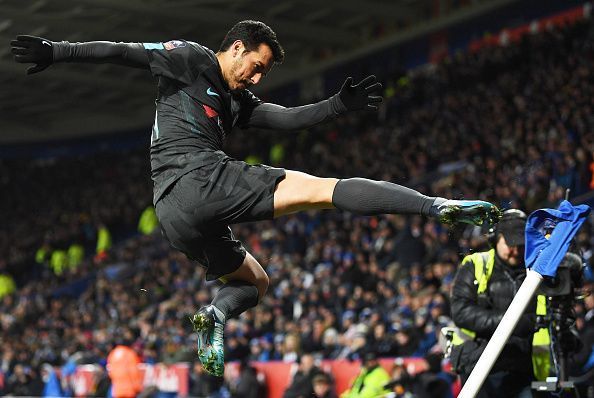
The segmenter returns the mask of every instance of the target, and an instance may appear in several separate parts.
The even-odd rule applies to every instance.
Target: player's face
[[[252,51],[247,51],[241,44],[241,47],[234,56],[233,62],[231,66],[227,84],[232,91],[245,89],[255,84],[259,83],[262,78],[269,72],[273,64],[273,55],[269,46],[265,44],[260,44],[256,50]]]

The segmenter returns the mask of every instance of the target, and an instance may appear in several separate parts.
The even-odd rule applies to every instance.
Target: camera
[[[579,290],[584,286],[584,275],[583,270],[585,266],[584,262],[578,251],[570,248],[559,266],[555,277],[545,277],[537,293],[546,297],[546,315],[540,315],[537,319],[537,328],[548,328],[550,339],[549,349],[553,369],[556,376],[549,377],[543,382],[532,382],[532,389],[539,391],[549,391],[574,390],[576,382],[569,378],[568,369],[568,359],[571,354],[581,349],[582,344],[574,326],[576,318],[573,306],[580,297]]]
[[[583,269],[584,265],[582,257],[577,253],[568,251],[565,255],[557,270],[557,273],[555,277],[549,277],[544,279],[540,286],[537,294],[540,294],[550,298],[567,297],[574,297],[574,289],[583,287]]]

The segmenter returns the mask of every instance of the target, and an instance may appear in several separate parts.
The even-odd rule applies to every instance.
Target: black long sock
[[[441,203],[446,199],[426,196],[417,191],[403,186],[388,182],[371,180],[362,178],[341,179],[337,184],[334,191],[332,200],[335,207],[342,210],[364,215],[391,214],[415,214],[429,216],[434,215],[433,205]]]
[[[236,317],[248,309],[257,305],[258,301],[258,290],[255,285],[240,281],[230,281],[220,288],[213,299],[212,304],[224,314],[226,320]]]

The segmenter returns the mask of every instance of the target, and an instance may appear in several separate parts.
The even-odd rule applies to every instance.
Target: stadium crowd
[[[253,158],[318,175],[342,177],[354,175],[397,182],[436,196],[477,198],[528,211],[557,205],[569,187],[574,198],[593,189],[594,119],[594,23],[587,21],[525,37],[520,43],[459,54],[435,65],[390,78],[385,92],[386,102],[378,114],[357,115],[295,134],[254,134],[257,139],[243,140],[239,133],[228,141],[228,153],[239,158]],[[140,353],[144,363],[194,361],[195,336],[191,333],[188,315],[211,300],[216,283],[204,283],[202,269],[168,246],[159,234],[132,234],[141,212],[151,200],[147,150],[102,154],[87,157],[46,160],[2,160],[2,190],[11,194],[0,195],[3,222],[0,226],[0,274],[14,273],[18,289],[0,299],[0,371],[4,376],[2,394],[40,395],[47,364],[66,367],[75,363],[104,363],[114,344],[128,342]],[[486,245],[479,228],[448,228],[422,217],[362,217],[336,211],[301,213],[272,221],[234,226],[235,234],[265,266],[272,285],[262,304],[226,324],[226,359],[230,361],[297,361],[307,353],[318,359],[358,359],[370,349],[381,357],[425,356],[437,350],[438,330],[450,323],[448,295],[461,256]],[[87,256],[80,266],[58,276],[46,267],[47,260],[34,261],[39,247],[65,247],[75,240],[92,250],[100,224],[114,231],[114,245],[104,257]],[[594,301],[591,296],[576,306],[578,331],[587,340],[594,332]],[[191,394],[206,396],[219,388],[217,382],[194,371]],[[594,239],[590,221],[576,237],[586,260],[591,261]],[[232,395],[241,396],[231,383],[226,384]]]

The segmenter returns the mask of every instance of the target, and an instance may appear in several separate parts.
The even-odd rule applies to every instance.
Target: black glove
[[[370,75],[354,86],[352,77],[348,77],[342,86],[338,94],[341,101],[348,111],[364,109],[369,110],[376,110],[379,108],[376,104],[382,101],[382,96],[370,95],[380,91],[382,87],[381,83],[379,83],[374,75]]]
[[[19,35],[16,40],[11,40],[11,51],[14,55],[14,61],[21,63],[35,63],[36,65],[32,66],[27,69],[27,74],[31,74],[39,72],[45,69],[53,63],[53,43],[50,41],[39,37],[26,35]]]

